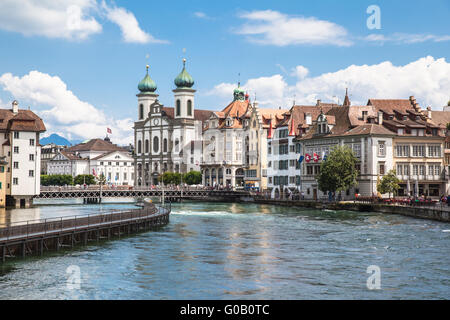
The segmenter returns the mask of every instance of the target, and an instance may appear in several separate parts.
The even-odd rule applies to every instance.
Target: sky
[[[438,111],[450,100],[450,0],[414,1],[383,1],[379,0],[337,1],[328,0],[306,1],[229,0],[225,1],[64,0],[0,0],[0,108],[11,108],[12,100],[18,100],[20,108],[29,108],[43,118],[48,130],[42,136],[57,133],[73,141],[105,137],[107,127],[112,129],[111,139],[115,144],[133,143],[133,122],[137,120],[137,85],[144,76],[146,63],[150,66],[149,74],[157,84],[160,103],[173,107],[174,78],[181,72],[183,58],[187,58],[187,70],[195,80],[196,109],[221,110],[232,100],[232,93],[238,82],[262,108],[288,108],[294,104],[315,104],[316,100],[342,103],[347,87],[353,105],[366,105],[368,98],[383,98],[408,99],[412,94],[424,109],[427,105]]]

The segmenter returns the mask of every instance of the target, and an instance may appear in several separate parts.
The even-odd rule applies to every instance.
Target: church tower
[[[143,80],[139,82],[138,87],[140,93],[137,94],[138,100],[138,121],[142,121],[148,118],[150,110],[150,106],[157,100],[158,94],[155,93],[157,86],[155,82],[151,79],[148,73],[149,66],[147,64],[146,69],[146,75]]]
[[[175,78],[174,82],[177,88],[173,90],[174,94],[174,118],[194,119],[194,93],[197,91],[191,88],[195,84],[193,79],[186,70],[186,59],[183,59],[183,68],[180,74]]]

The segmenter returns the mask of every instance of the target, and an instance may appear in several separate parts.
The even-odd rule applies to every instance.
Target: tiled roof
[[[65,150],[68,153],[83,151],[106,151],[104,152],[111,151],[126,151],[127,150],[120,147],[102,139],[92,139],[90,141],[76,145]]]
[[[413,107],[410,100],[406,99],[369,99],[367,105],[370,105],[375,107],[377,112],[378,111],[393,112],[394,109],[404,111],[404,112],[408,109],[413,109]]]
[[[435,124],[440,126],[441,127],[446,127],[447,123],[450,123],[450,111],[431,111],[432,116],[432,120]]]
[[[11,109],[0,109],[0,130],[25,131],[38,132],[42,132],[46,131],[45,125],[40,117],[30,110],[25,110],[19,109],[17,114],[15,115]]]

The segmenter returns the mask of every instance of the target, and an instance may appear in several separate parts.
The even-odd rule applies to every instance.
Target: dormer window
[[[403,117],[403,121],[406,121],[408,118],[405,114]]]
[[[389,120],[393,120],[394,118],[394,116],[393,115],[389,115]]]

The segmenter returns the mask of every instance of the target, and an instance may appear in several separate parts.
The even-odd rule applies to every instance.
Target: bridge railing
[[[124,211],[115,211],[107,213],[80,215],[41,219],[14,222],[0,225],[0,241],[6,241],[12,238],[16,238],[20,237],[27,238],[34,234],[45,234],[71,229],[78,230],[76,229],[88,228],[95,225],[104,225],[108,223],[117,223],[121,221],[126,221],[145,218],[152,215],[161,215],[169,213],[171,209],[171,204],[167,203],[163,206],[158,204],[158,206],[149,206],[139,209],[132,209]]]

